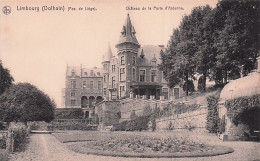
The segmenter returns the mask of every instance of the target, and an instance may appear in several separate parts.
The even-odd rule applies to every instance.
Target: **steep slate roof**
[[[155,45],[147,45],[143,46],[143,47],[139,49],[138,54],[137,62],[139,65],[150,66],[152,60],[156,60],[157,65],[158,64],[161,63],[161,59],[159,58],[161,58],[160,54],[161,50],[165,49],[164,48],[163,46]],[[143,49],[144,58],[141,58],[140,56],[142,52]]]
[[[136,34],[134,27],[131,22],[131,20],[129,14],[127,14],[127,18],[123,27],[121,33],[118,44],[115,46],[125,43],[133,43],[139,46],[140,46],[140,45],[137,40],[135,36],[135,32]]]
[[[112,57],[113,56],[112,51],[110,47],[110,45],[108,42],[108,47],[106,52],[103,56],[102,58],[102,62],[110,61],[110,60]]]
[[[81,68],[82,70],[82,76],[84,77],[86,76],[85,73],[87,73],[87,78],[88,77],[92,77],[90,75],[92,69],[93,71],[93,73],[95,77],[102,77],[103,71],[101,68],[95,68],[97,67],[91,68],[82,68],[79,66],[67,66],[67,69],[66,76],[72,76],[72,71],[76,72],[75,73],[75,76],[80,76],[81,74]],[[100,75],[97,74],[99,73]]]

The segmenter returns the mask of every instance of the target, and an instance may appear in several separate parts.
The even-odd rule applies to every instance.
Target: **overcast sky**
[[[61,91],[65,86],[65,76],[66,64],[71,65],[83,65],[83,67],[101,67],[101,58],[107,49],[108,41],[115,56],[116,54],[115,45],[119,38],[120,32],[125,21],[128,12],[136,31],[136,36],[141,46],[146,45],[166,45],[174,28],[178,27],[183,16],[190,13],[193,7],[208,4],[212,7],[216,6],[217,0],[145,0],[115,0],[111,1],[99,0],[70,1],[54,0],[45,1],[37,0],[38,1],[26,0],[15,1],[9,0],[2,0],[0,3],[1,10],[0,17],[0,57],[4,66],[9,69],[16,82],[28,82],[38,87],[54,99],[59,108],[61,105]],[[42,6],[58,6],[65,7],[65,11],[42,11]],[[19,10],[20,7],[39,7],[39,12],[30,10],[30,11]],[[2,10],[3,6],[11,6],[11,13],[8,15],[3,14]],[[165,10],[166,6],[177,7],[181,7],[185,10]],[[97,11],[84,11],[85,7],[95,7]],[[126,10],[127,5],[129,7],[140,8],[140,10]],[[75,11],[68,11],[69,6],[78,9]],[[164,10],[156,10],[155,7],[162,7]],[[79,6],[84,9],[79,11]],[[144,6],[146,10],[141,10]],[[151,10],[147,10],[150,6]]]

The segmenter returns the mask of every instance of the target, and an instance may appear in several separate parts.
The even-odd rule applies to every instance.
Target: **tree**
[[[3,121],[7,122],[18,121],[22,122],[33,121],[44,121],[49,122],[53,120],[54,118],[54,111],[55,105],[53,101],[44,93],[38,89],[34,86],[28,83],[18,83],[20,84],[13,85],[0,96],[0,120]]]
[[[193,82],[190,80],[188,80],[188,81],[184,83],[183,88],[184,91],[187,91],[188,90],[190,92],[194,92],[195,90],[195,88]],[[189,89],[187,89],[187,88],[188,88]]]
[[[217,48],[217,56],[216,62],[212,69],[215,74],[215,79],[219,80],[223,83],[227,83],[228,79],[237,79],[242,75],[244,76],[251,72],[255,68],[256,60],[260,53],[259,50],[259,41],[260,11],[260,1],[237,0],[239,1],[223,0],[218,3],[216,8],[214,10],[214,15],[215,33],[216,33],[214,46]],[[224,80],[224,82],[221,81]]]
[[[8,88],[12,85],[12,83],[14,80],[12,76],[11,76],[9,71],[8,69],[3,67],[2,64],[1,59],[0,62],[0,95]]]

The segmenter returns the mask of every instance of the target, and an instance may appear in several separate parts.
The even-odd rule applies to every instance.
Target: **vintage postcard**
[[[260,2],[256,0],[243,1],[217,0],[77,0],[0,0],[0,7],[0,160],[38,161],[83,160],[239,160],[260,160],[260,123],[260,68],[259,30],[260,24]]]

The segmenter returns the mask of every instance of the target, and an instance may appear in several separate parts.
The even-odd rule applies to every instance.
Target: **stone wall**
[[[109,126],[117,123],[117,121],[122,122],[126,120],[130,120],[130,116],[133,110],[137,116],[141,116],[146,115],[142,112],[144,112],[145,107],[149,106],[152,111],[154,108],[158,108],[162,111],[169,103],[172,103],[172,101],[146,100],[148,99],[128,99],[130,98],[118,101],[106,102],[99,104],[96,109],[99,114],[99,120],[102,116],[103,126]],[[207,111],[207,107],[202,106],[197,110],[188,112],[177,115],[173,113],[166,117],[156,118],[156,127],[159,131],[168,129],[170,121],[175,130],[187,130],[202,131],[206,131],[206,123]],[[117,114],[120,110],[121,120],[117,120]],[[109,111],[109,117],[107,113],[103,111]]]
[[[169,103],[167,102],[166,102],[155,100],[136,99],[125,99],[120,101],[120,105],[121,117],[120,122],[125,120],[129,120],[130,118],[131,112],[134,111],[136,115],[141,116],[143,115],[143,111],[146,106],[148,106],[153,110],[156,106],[161,109],[162,109],[164,104]]]
[[[103,129],[103,127],[108,126],[115,125],[119,123],[120,114],[120,102],[118,101],[103,101],[97,105],[95,109],[95,113],[97,114],[99,121],[100,128]]]
[[[184,113],[177,115],[166,117],[160,118],[156,120],[156,126],[157,130],[168,130],[170,122],[172,123],[173,130],[189,130],[189,129],[193,131],[206,131],[206,126],[207,108],[205,107],[201,107],[201,108],[195,111],[192,111]]]

